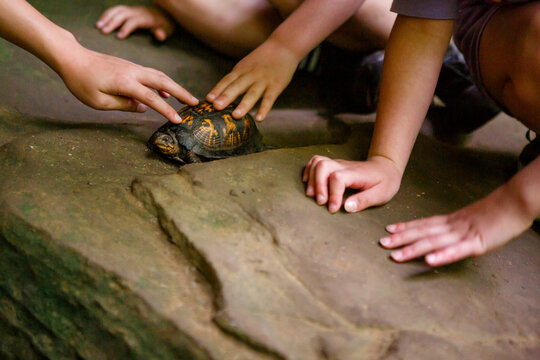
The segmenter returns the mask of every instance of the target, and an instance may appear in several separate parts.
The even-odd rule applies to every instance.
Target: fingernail
[[[306,195],[311,197],[312,196],[314,195],[313,190],[314,189],[310,186],[308,186],[306,190]]]
[[[344,207],[347,212],[352,212],[356,211],[358,207],[356,202],[353,200],[347,200]]]
[[[394,224],[390,224],[392,225],[388,225],[386,228],[386,230],[390,232],[394,232],[396,229],[396,225]]]
[[[425,260],[429,263],[433,263],[437,261],[438,257],[436,254],[430,254],[426,256]]]
[[[391,253],[391,257],[395,260],[398,261],[402,259],[403,257],[403,256],[402,252],[398,250],[399,251],[395,251]]]
[[[233,111],[232,115],[234,116],[232,117],[241,117],[241,112],[237,110]]]
[[[324,203],[324,196],[322,195],[318,195],[317,198],[317,203],[321,205]]]
[[[96,24],[96,25],[98,28],[102,26],[103,25],[103,21],[98,21]]]
[[[391,243],[391,241],[389,237],[384,237],[379,240],[380,243],[385,246],[389,246]]]
[[[263,120],[263,116],[261,115],[256,115],[256,116],[255,120],[258,121],[262,121]]]
[[[338,211],[339,209],[338,205],[333,203],[329,204],[329,212],[334,213]]]
[[[175,122],[180,123],[182,120],[179,114],[175,114],[174,118]]]
[[[137,106],[137,110],[135,111],[140,112],[141,112],[141,113],[146,111],[147,110],[147,106],[143,104],[139,103]]]
[[[207,99],[211,101],[212,101],[214,100],[216,95],[212,93],[211,93],[207,95]]]
[[[196,97],[192,96],[191,99],[192,102],[194,103],[198,103],[199,101]]]
[[[224,102],[225,101],[219,99],[215,101],[214,105],[221,106]]]

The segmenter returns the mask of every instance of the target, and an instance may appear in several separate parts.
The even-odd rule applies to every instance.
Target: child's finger
[[[421,238],[433,236],[449,232],[451,227],[447,224],[434,224],[432,225],[420,226],[411,228],[384,238],[380,240],[381,244],[385,247],[389,248],[393,248],[409,244]]]
[[[116,29],[121,25],[128,19],[128,15],[125,13],[118,13],[105,24],[101,29],[102,33],[106,34],[110,33]]]
[[[173,96],[180,101],[187,104],[192,105],[197,105],[199,101],[193,95],[162,72],[154,69],[145,69],[147,70],[138,75],[137,79],[144,85],[151,88],[159,91],[163,91]]]
[[[257,83],[252,85],[243,97],[241,101],[232,114],[236,118],[240,118],[250,111],[260,98],[264,91],[264,85],[258,84]]]
[[[448,216],[444,215],[438,215],[431,217],[408,221],[409,222],[404,222],[392,224],[386,226],[386,230],[390,233],[396,233],[405,231],[413,228],[440,225],[448,221]]]
[[[315,158],[315,156],[313,156],[308,162],[305,167],[304,169],[302,178],[303,182],[307,182],[308,181],[311,167]]]
[[[448,264],[465,258],[471,256],[482,255],[485,251],[482,246],[478,234],[476,237],[472,236],[467,236],[466,238],[462,239],[455,244],[438,251],[428,254],[425,258],[426,263],[431,266],[439,266]]]
[[[163,28],[159,27],[160,28],[153,29],[152,32],[153,33],[155,38],[159,41],[165,41],[170,34]]]
[[[101,110],[116,110],[134,112],[143,112],[147,110],[147,106],[132,98],[121,96],[112,95],[104,93],[101,93],[97,102],[99,105],[95,107]]]
[[[182,120],[175,110],[154,92],[150,89],[140,84],[135,84],[131,86],[128,86],[125,93],[121,95],[135,99],[144,104],[150,107],[167,118],[170,121],[174,123],[178,123]]]
[[[120,11],[122,10],[122,6],[115,6],[106,10],[97,21],[96,25],[98,28],[102,28],[105,24],[109,22],[112,17]]]
[[[213,102],[214,102],[229,85],[231,83],[237,79],[240,76],[236,73],[233,72],[228,74],[217,83],[214,87],[208,94],[206,97],[208,101]]]
[[[258,121],[262,121],[265,119],[272,107],[277,98],[278,95],[273,93],[268,90],[265,93],[261,102],[261,105],[256,115],[255,120]]]
[[[222,92],[219,96],[214,102],[215,108],[219,110],[223,109],[236,99],[240,95],[250,88],[253,83],[252,79],[246,76],[241,76],[234,81],[229,84]]]
[[[123,39],[127,37],[128,36],[139,27],[139,20],[136,18],[128,18],[123,24],[117,34],[118,39]]]
[[[344,194],[346,189],[346,185],[342,176],[342,172],[337,171],[329,175],[328,181],[328,186],[327,184],[328,192],[328,210],[332,213],[336,213],[341,207],[343,199]]]
[[[315,173],[314,186],[314,191],[316,196],[315,200],[320,206],[326,203],[328,198],[329,184],[330,179],[333,175],[336,167],[334,165],[336,161],[324,159],[317,163],[317,168]]]
[[[375,206],[381,204],[379,190],[375,187],[358,192],[358,193],[350,196],[345,200],[344,209],[349,213],[362,211],[370,207]],[[355,182],[354,188],[360,188]],[[346,183],[347,188],[351,186]]]
[[[417,238],[415,242],[410,245],[394,251],[391,253],[391,257],[398,262],[404,262],[423,256],[439,249],[442,249],[458,242],[462,237],[461,233],[454,232],[446,233],[430,236]]]
[[[315,182],[317,169],[318,165],[324,158],[316,155],[313,159],[313,162],[311,167],[307,185],[306,190],[306,195],[311,197],[315,196]]]

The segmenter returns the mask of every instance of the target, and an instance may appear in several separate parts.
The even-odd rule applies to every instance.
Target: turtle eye
[[[171,136],[169,135],[164,135],[162,140],[163,140],[164,143],[171,144],[173,143],[173,140]]]

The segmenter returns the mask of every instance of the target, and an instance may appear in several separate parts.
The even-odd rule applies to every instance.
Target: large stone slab
[[[377,243],[386,223],[453,210],[489,192],[513,174],[515,157],[523,143],[508,147],[506,142],[495,142],[496,149],[512,153],[505,155],[440,147],[422,137],[416,148],[399,195],[388,205],[358,214],[331,214],[304,196],[299,172],[314,153],[357,159],[366,151],[371,128],[355,115],[334,119],[322,114],[314,77],[299,73],[261,128],[266,143],[280,147],[304,146],[177,169],[148,153],[143,142],[165,120],[153,111],[142,114],[94,111],[78,102],[49,68],[21,49],[0,40],[1,87],[0,98],[0,358],[11,359],[311,359],[488,358],[499,359],[540,358],[539,263],[538,234],[530,231],[497,252],[433,271],[416,261],[403,266],[392,263]],[[33,1],[33,5],[57,23],[73,32],[84,46],[162,70],[201,98],[235,62],[215,53],[181,30],[168,42],[159,46],[143,31],[123,42],[101,35],[92,26],[102,11],[120,1]],[[493,142],[493,132],[486,127],[485,142]],[[320,145],[347,142],[344,146]],[[121,1],[136,5],[143,1]]]
[[[218,324],[264,348],[273,349],[286,358],[432,358],[436,354],[448,358],[527,358],[540,350],[538,339],[540,312],[537,286],[539,268],[537,234],[528,232],[509,246],[489,255],[435,270],[418,263],[395,265],[377,245],[385,224],[406,218],[450,211],[475,199],[503,179],[487,156],[487,166],[479,167],[477,154],[440,149],[424,138],[419,145],[399,195],[388,205],[353,215],[342,213],[331,215],[304,196],[300,175],[302,167],[314,153],[358,159],[358,148],[355,144],[276,151],[209,164],[184,167],[179,175],[137,180],[133,185],[135,194],[156,213],[162,226],[176,243],[190,255],[219,295]],[[354,136],[363,139],[364,149],[368,138],[367,131]],[[460,187],[448,179],[461,179]]]
[[[434,271],[419,263],[400,265],[390,262],[387,252],[376,245],[386,223],[458,208],[497,186],[511,171],[510,163],[499,156],[443,148],[424,138],[420,139],[400,193],[389,205],[357,214],[331,214],[304,196],[299,173],[309,157],[316,153],[353,159],[361,157],[367,148],[371,125],[355,126],[348,144],[285,149],[175,169],[148,152],[141,137],[111,125],[57,130],[17,137],[0,148],[0,268],[0,324],[10,337],[0,343],[4,355],[15,353],[57,359],[83,358],[242,359],[285,358],[289,359],[430,358],[436,353],[447,358],[529,358],[540,351],[538,288],[540,264],[538,234],[530,231],[497,252]],[[460,187],[451,179],[461,178]]]
[[[176,172],[175,168],[147,155],[144,142],[126,133],[111,129],[76,129],[30,135],[11,142],[0,148],[0,253],[0,288],[5,296],[0,304],[0,317],[12,334],[24,334],[23,341],[9,341],[2,356],[8,356],[14,347],[20,351],[21,343],[30,342],[36,353],[51,359],[126,359],[231,358],[256,359],[265,357],[220,331],[213,323],[213,296],[205,281],[177,247],[170,243],[155,220],[129,192],[133,176]]]

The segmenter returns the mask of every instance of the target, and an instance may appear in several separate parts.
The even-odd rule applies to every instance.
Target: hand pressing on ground
[[[199,101],[187,91],[163,73],[157,70],[141,66],[119,58],[91,51],[76,44],[76,49],[69,51],[69,56],[65,57],[55,69],[59,74],[70,91],[82,102],[96,109],[105,110],[118,110],[144,112],[149,106],[166,117],[169,121],[177,123],[181,120],[175,109],[165,102],[161,97],[173,96],[182,102],[191,105],[196,105]]]
[[[240,61],[229,74],[224,77],[210,92],[207,96],[207,100],[213,103],[214,107],[219,110],[223,109],[241,95],[245,94],[232,115],[236,118],[240,118],[250,111],[261,98],[261,104],[254,119],[260,121],[264,120],[277,98],[290,82],[300,60],[295,53],[278,41],[269,39]]]
[[[117,37],[122,40],[138,29],[149,29],[157,40],[162,41],[166,40],[174,31],[175,23],[169,17],[169,16],[157,8],[152,6],[129,6],[121,5],[112,7],[105,11],[95,25],[104,34],[109,34],[118,28]]]
[[[303,175],[303,181],[307,183],[306,196],[315,197],[316,202],[320,205],[328,204],[328,208],[331,213],[338,212],[342,205],[344,193],[347,188],[361,190],[356,194],[352,195],[345,200],[344,209],[348,212],[355,212],[363,210],[369,207],[381,205],[389,201],[399,190],[402,173],[391,160],[381,156],[374,156],[363,162],[340,160],[334,160],[323,156],[315,155],[306,165]]]
[[[391,256],[396,262],[403,262],[423,256],[427,264],[431,266],[439,266],[454,262],[468,257],[481,255],[510,241],[530,227],[535,217],[540,214],[540,157],[530,165],[521,171],[507,183],[484,198],[451,214],[431,217],[407,222],[388,225],[386,229],[391,235],[380,240],[382,246],[389,249],[399,249],[392,251]]]

